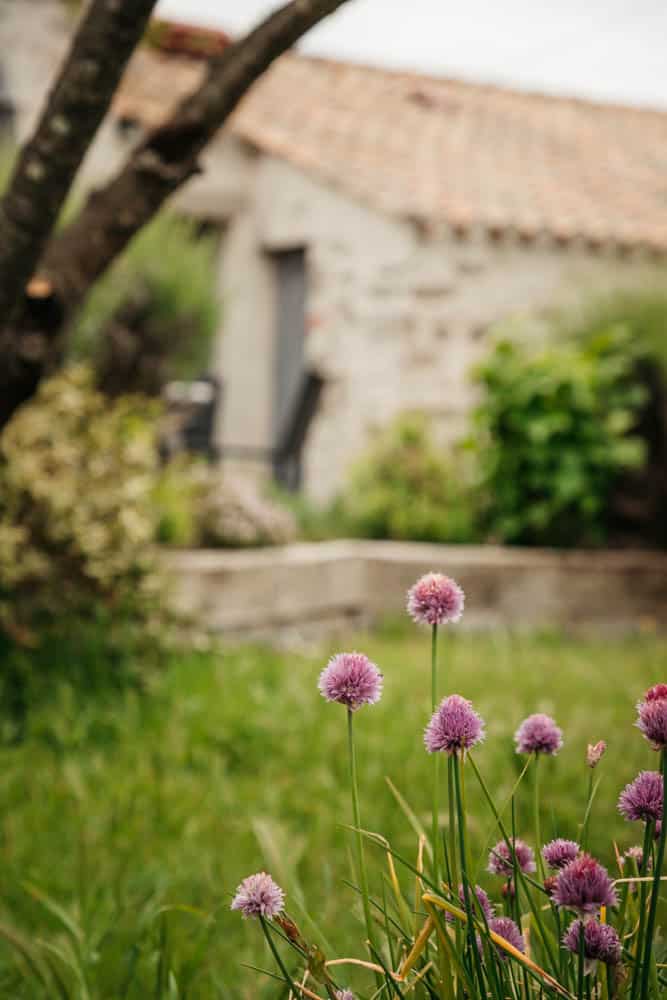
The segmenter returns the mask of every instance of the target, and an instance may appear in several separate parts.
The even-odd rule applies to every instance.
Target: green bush
[[[138,617],[149,611],[157,586],[153,548],[156,516],[150,498],[157,467],[154,408],[138,397],[110,401],[94,388],[92,371],[84,366],[73,366],[42,384],[35,398],[16,413],[0,438],[0,627],[18,639],[34,642],[39,631],[72,617],[91,617],[98,609]]]
[[[577,342],[606,356],[617,354],[619,341],[618,331],[623,330],[622,349],[632,360],[634,378],[644,387],[646,399],[639,413],[636,432],[645,443],[646,459],[641,468],[633,470],[620,478],[613,491],[611,502],[611,517],[614,536],[623,544],[646,544],[667,548],[667,520],[664,513],[667,508],[667,294],[649,287],[639,291],[619,293],[592,303],[579,315],[570,318],[565,329]]]
[[[636,376],[636,358],[630,332],[621,325],[599,330],[596,336],[577,341],[569,338],[541,349],[502,339],[477,374],[485,396],[476,413],[476,450],[481,464],[486,522],[493,535],[503,542],[552,545],[601,544],[607,540],[612,492],[625,471],[640,467],[645,459],[645,444],[636,431],[646,392]]]
[[[475,540],[475,519],[471,493],[462,470],[436,446],[430,434],[426,417],[418,413],[408,413],[401,416],[380,434],[353,469],[348,487],[342,499],[342,508],[345,520],[352,533],[370,538],[440,542],[466,542]]]
[[[130,392],[158,393],[166,380],[198,376],[208,365],[211,341],[217,329],[219,312],[215,286],[216,236],[199,234],[197,222],[163,212],[137,236],[105,277],[97,283],[71,329],[70,349],[73,359],[91,361],[97,370],[99,384],[114,395]]]
[[[634,291],[621,291],[605,297],[593,300],[578,312],[567,314],[561,324],[566,337],[573,338],[586,347],[606,348],[606,352],[616,352],[617,342],[609,337],[609,331],[622,327],[626,332],[624,346],[638,361],[645,360],[659,368],[663,374],[667,375],[667,294],[659,289],[649,287]]]
[[[205,462],[194,459],[186,455],[178,455],[173,458],[158,473],[153,490],[153,500],[157,516],[156,538],[159,543],[177,547],[193,547],[199,545],[201,538],[201,510],[209,479],[209,473]]]

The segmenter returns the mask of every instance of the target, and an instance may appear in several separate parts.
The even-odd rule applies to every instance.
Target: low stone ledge
[[[466,592],[465,626],[474,628],[505,627],[527,630],[544,628],[589,629],[620,632],[642,629],[667,630],[667,553],[645,551],[564,551],[486,546],[449,546],[414,543],[359,541],[354,540],[304,544],[253,550],[169,551],[164,560],[173,577],[174,608],[195,618],[208,631],[233,634],[266,634],[274,630],[330,630],[347,622],[371,622],[404,609],[406,591],[419,575],[437,569],[456,577]]]

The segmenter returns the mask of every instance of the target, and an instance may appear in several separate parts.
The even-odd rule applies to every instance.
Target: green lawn
[[[172,657],[148,692],[75,696],[68,686],[54,687],[47,704],[32,714],[24,742],[0,751],[0,862],[2,925],[29,943],[30,954],[17,961],[15,950],[0,942],[0,997],[22,998],[235,998],[275,997],[275,986],[241,967],[243,962],[270,965],[257,927],[228,912],[230,895],[242,877],[265,866],[289,892],[289,909],[307,931],[334,952],[359,954],[360,925],[353,894],[343,883],[349,875],[348,833],[339,826],[350,821],[344,710],[322,702],[315,685],[330,649],[309,657],[246,647],[228,652]],[[488,736],[476,759],[499,799],[506,795],[519,769],[511,736],[524,715],[540,709],[554,714],[565,731],[566,744],[559,758],[544,765],[544,833],[576,837],[589,782],[583,756],[587,742],[605,738],[610,748],[600,767],[602,782],[594,813],[592,847],[610,864],[613,838],[626,848],[640,835],[615,813],[619,789],[643,767],[655,767],[655,758],[633,726],[635,701],[649,684],[664,679],[667,642],[648,636],[613,642],[589,642],[555,637],[469,636],[449,630],[442,645],[443,689],[470,697],[487,722]],[[384,783],[388,774],[426,823],[430,798],[430,767],[420,737],[429,713],[428,633],[385,629],[372,637],[355,636],[341,646],[365,650],[386,674],[383,702],[357,714],[364,825],[388,835],[397,850],[413,856],[416,839]],[[486,838],[490,819],[470,779],[466,793],[476,857]],[[39,952],[56,973],[50,993],[26,977],[29,959]],[[517,803],[518,832],[531,840],[528,785]],[[371,855],[371,878],[378,891],[381,857]],[[67,911],[63,916],[37,897],[44,892]]]

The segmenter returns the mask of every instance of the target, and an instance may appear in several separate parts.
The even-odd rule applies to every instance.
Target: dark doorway
[[[306,288],[305,253],[303,249],[295,249],[274,254],[277,294],[276,313],[277,321],[274,378],[274,425],[277,442],[281,438],[289,421],[304,370],[305,336],[305,310]]]
[[[276,478],[281,484],[290,489],[298,489],[301,480],[300,449],[294,437],[293,428],[297,419],[306,379],[305,362],[306,257],[304,248],[296,248],[273,254],[276,282],[276,333],[274,363],[274,470]]]

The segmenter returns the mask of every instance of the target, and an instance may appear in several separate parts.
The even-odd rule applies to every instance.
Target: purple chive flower
[[[652,771],[643,771],[621,792],[618,803],[618,809],[625,818],[630,821],[660,821],[663,814],[663,783],[661,773]]]
[[[464,605],[464,592],[454,580],[442,574],[432,572],[421,577],[408,591],[407,610],[415,623],[434,626],[458,622],[462,616]]]
[[[616,965],[621,961],[622,949],[620,939],[615,929],[609,925],[601,923],[597,920],[590,920],[582,923],[581,919],[575,919],[570,925],[563,937],[563,943],[566,949],[575,954],[579,954],[582,925],[584,937],[584,958],[591,964],[596,961],[601,961],[607,965]],[[592,971],[589,964],[587,972]]]
[[[643,848],[639,845],[634,845],[626,850],[624,856],[629,859],[634,861],[637,865],[638,869],[641,868],[643,860]]]
[[[555,870],[563,868],[577,857],[581,850],[580,845],[572,840],[557,838],[545,845],[542,849],[542,856],[548,867]]]
[[[479,904],[479,909],[474,903],[472,897],[470,899],[474,914],[478,916],[480,908],[488,922],[494,917],[494,907],[484,889],[480,886],[476,885],[474,891],[476,897]],[[465,902],[464,887],[460,883],[458,891],[458,896],[462,907],[465,907]],[[453,922],[455,918],[450,914],[446,912],[445,917],[446,921]]]
[[[552,755],[556,755],[563,745],[562,731],[551,717],[542,713],[536,713],[525,719],[515,733],[516,751],[521,754],[528,753],[542,753]]]
[[[638,718],[636,724],[654,750],[659,750],[667,748],[667,684],[657,684],[646,693],[645,700],[637,704]]]
[[[607,745],[605,741],[601,740],[594,744],[587,744],[586,761],[588,767],[594,769],[597,765],[606,751]]]
[[[500,936],[516,949],[521,952],[525,952],[525,944],[523,936],[517,924],[509,917],[502,916],[493,918],[489,922],[489,930]],[[508,954],[496,944],[500,959],[508,959]]]
[[[544,879],[543,886],[545,890],[549,896],[553,896],[556,887],[557,881],[557,876],[553,875],[549,875]]]
[[[425,730],[424,741],[427,750],[431,753],[442,751],[452,755],[459,751],[467,750],[484,740],[484,720],[474,711],[471,702],[456,693],[444,698],[434,713]]]
[[[271,919],[277,916],[282,910],[284,906],[285,895],[283,891],[275,882],[270,875],[264,872],[260,872],[244,879],[239,886],[231,905],[231,910],[240,910],[244,918],[255,917],[261,917]]]
[[[504,882],[501,888],[501,893],[504,899],[509,900],[513,900],[516,894],[516,890],[513,881],[509,880],[511,881]]]
[[[513,875],[514,867],[513,859],[505,841],[501,839],[490,852],[487,870],[492,873],[509,877]],[[532,848],[521,839],[517,838],[514,842],[510,841],[516,858],[517,867],[524,873],[532,873],[536,871],[535,857]]]
[[[583,916],[597,913],[602,906],[613,907],[617,905],[617,895],[606,869],[588,854],[582,854],[559,872],[552,898],[559,907],[572,909]]]
[[[374,704],[379,701],[382,693],[383,677],[376,665],[363,654],[356,652],[338,654],[332,657],[320,675],[318,686],[323,697],[328,701],[343,704],[351,711],[355,711],[365,704]]]
[[[355,996],[350,990],[346,989],[337,990],[335,994],[336,1000],[356,1000]]]

